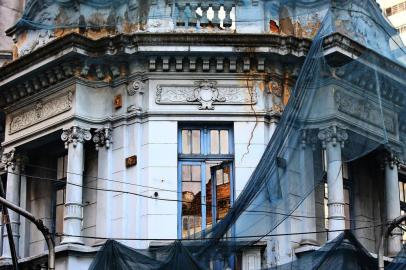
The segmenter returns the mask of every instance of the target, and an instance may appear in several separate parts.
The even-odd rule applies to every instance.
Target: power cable
[[[11,172],[9,171],[8,173],[19,176],[23,176],[28,178],[32,178],[41,180],[67,184],[87,189],[100,191],[116,193],[126,194],[143,197],[143,198],[156,200],[173,202],[182,203],[187,203],[192,204],[192,202],[176,199],[163,198],[155,197],[137,193],[135,192],[112,189],[99,188],[83,185],[71,183],[62,180],[44,177],[37,176],[26,174]],[[242,213],[248,212],[246,213],[255,213],[272,214],[290,217],[295,218],[299,218],[320,219],[325,220],[326,217],[317,216],[297,215],[279,212],[274,211],[256,210],[246,210]],[[376,222],[373,220],[348,219],[344,220],[348,221],[369,222]],[[193,205],[198,206],[211,206],[214,204],[200,203],[193,203]],[[251,204],[250,206],[255,206],[255,204]],[[314,189],[309,192],[312,193]],[[305,199],[308,197],[306,196],[303,198]],[[232,209],[231,206],[228,211]],[[262,205],[256,205],[259,207]]]
[[[213,240],[217,240],[217,238],[206,237],[186,239],[170,238],[136,238],[114,237],[109,237],[89,236],[85,236],[75,235],[60,233],[55,233],[55,236],[60,237],[75,237],[89,239],[109,240],[128,241],[180,241],[178,240],[185,241],[192,241]],[[334,232],[343,232],[348,229],[340,229],[338,230],[323,230],[307,232],[283,233],[259,235],[235,236],[227,236],[223,238],[228,239],[246,239],[260,237],[271,237],[286,236],[303,235],[323,233]],[[353,231],[358,230],[369,229],[384,226],[389,223],[383,223],[378,225],[358,227],[350,230]]]

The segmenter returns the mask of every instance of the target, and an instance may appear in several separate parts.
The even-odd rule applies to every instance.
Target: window
[[[401,12],[405,10],[406,10],[406,2],[401,2],[401,3],[394,5],[390,7],[385,9],[386,16],[390,16]]]
[[[63,231],[64,206],[66,201],[66,188],[67,166],[67,155],[63,155],[57,159],[57,180],[60,180],[54,185],[55,191],[54,198],[55,203],[54,220],[54,233],[62,233]],[[55,237],[55,243],[58,244],[61,242],[61,237]]]
[[[234,158],[232,140],[232,128],[228,126],[216,126],[202,125],[200,126],[181,126],[179,130],[179,136],[178,159],[179,161],[178,170],[180,197],[179,211],[178,234],[180,238],[192,238],[208,229],[225,216],[233,202],[233,160]]]

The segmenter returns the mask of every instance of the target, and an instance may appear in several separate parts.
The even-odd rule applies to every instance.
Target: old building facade
[[[100,245],[108,238],[125,238],[122,242],[129,246],[139,248],[166,244],[175,239],[191,238],[196,233],[211,227],[223,218],[247,183],[274,131],[287,102],[313,38],[320,26],[324,10],[302,16],[300,4],[291,10],[280,9],[277,1],[162,1],[111,1],[93,0],[44,2],[33,0],[26,2],[23,18],[6,33],[14,39],[13,59],[0,69],[0,100],[4,118],[3,164],[2,179],[6,187],[6,198],[35,214],[54,233],[57,246],[57,269],[87,269]],[[344,164],[340,161],[349,133],[355,133],[362,137],[363,132],[357,121],[368,122],[372,130],[377,124],[345,105],[362,97],[331,80],[323,86],[327,90],[317,97],[321,102],[333,102],[334,110],[321,112],[332,117],[319,119],[320,111],[314,111],[314,121],[309,126],[308,135],[316,139],[317,149],[326,156],[326,185],[307,199],[301,212],[328,217],[326,208],[330,208],[330,216],[343,217],[328,224],[322,219],[287,221],[277,232],[318,231],[328,228],[333,231],[328,236],[324,233],[297,235],[265,241],[242,252],[238,258],[239,269],[257,269],[287,262],[302,252],[312,250],[338,234],[337,230],[362,226],[361,218],[368,224],[384,218],[392,219],[398,216],[404,203],[399,201],[399,180],[406,178],[398,172],[399,160],[396,155],[403,153],[399,123],[392,123],[391,139],[395,150],[381,163],[385,170],[365,172],[365,168],[377,162],[376,155]],[[35,226],[12,212],[10,218],[18,254],[25,269],[36,269],[46,262],[46,243]],[[335,57],[350,54],[368,45],[384,52],[390,51],[388,41],[335,34],[326,39],[325,50]],[[354,233],[370,252],[375,252],[379,239],[379,229],[372,228]],[[7,235],[3,230],[2,261],[3,268],[11,264]],[[400,248],[400,236],[396,235],[390,242],[388,253],[393,256]],[[388,103],[400,102],[395,94],[386,96]],[[389,109],[384,113],[396,120],[395,112]],[[329,93],[332,88],[341,90],[341,96]],[[305,149],[304,155],[313,156],[311,146]],[[338,186],[333,180],[338,174],[340,179]],[[382,19],[386,29],[394,30]],[[367,78],[361,78],[358,83],[362,85]],[[399,70],[403,67],[388,63]],[[340,113],[340,121],[333,118]],[[380,29],[369,29],[379,34]]]

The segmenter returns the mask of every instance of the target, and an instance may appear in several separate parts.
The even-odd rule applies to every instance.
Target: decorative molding
[[[392,151],[385,151],[385,153],[383,155],[382,161],[383,169],[387,164],[391,170],[392,169],[396,167],[399,168],[399,167],[402,162],[402,161],[399,154]]]
[[[16,165],[17,159],[16,155],[16,151],[14,148],[9,151],[10,152],[3,152],[2,154],[1,161],[4,165],[6,167],[10,167],[14,172]]]
[[[63,131],[61,135],[61,139],[65,142],[65,148],[68,149],[69,144],[72,143],[74,147],[76,147],[78,143],[82,143],[85,141],[89,141],[92,137],[90,132],[89,129],[82,128],[77,126],[72,126],[71,128],[65,129]]]
[[[110,128],[106,127],[104,127],[96,130],[93,136],[93,142],[95,143],[95,147],[98,152],[99,148],[104,146],[108,149],[111,145],[113,141],[112,140],[112,131]]]
[[[214,110],[214,104],[245,105],[256,104],[257,100],[257,96],[256,92],[252,92],[247,87],[227,85],[218,85],[216,81],[202,80],[204,81],[195,81],[194,86],[190,85],[158,85],[155,100],[157,104],[176,104],[180,105],[191,104],[200,104],[199,109],[202,110]]]
[[[69,92],[61,96],[51,99],[47,101],[39,101],[33,106],[28,110],[16,115],[11,119],[10,124],[9,134],[12,134],[41,122],[71,109],[72,103],[73,92],[69,90]]]
[[[135,79],[131,85],[132,86],[127,86],[127,94],[130,96],[132,96],[136,94],[137,93],[145,93],[146,89],[145,79],[144,81],[140,79]]]
[[[320,130],[317,137],[322,141],[322,145],[323,149],[325,149],[327,145],[327,143],[331,142],[334,147],[338,144],[342,147],[344,147],[344,143],[348,138],[348,134],[345,129],[343,129],[337,126],[334,125],[327,128]]]
[[[338,111],[342,112],[356,118],[371,124],[377,127],[382,127],[382,114],[380,108],[372,102],[365,99],[358,99],[351,95],[347,94],[342,91],[337,90],[334,94],[334,99],[337,106]],[[388,130],[393,133],[395,133],[395,123],[393,117],[384,112],[383,115],[385,127]]]

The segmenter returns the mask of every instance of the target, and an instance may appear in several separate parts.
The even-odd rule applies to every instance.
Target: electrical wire
[[[123,181],[106,178],[95,176],[88,175],[83,173],[76,173],[67,171],[66,173],[69,174],[81,176],[87,179],[89,178],[97,180],[101,180],[106,181],[123,184],[127,185],[143,187],[143,188],[147,188],[160,191],[179,193],[177,190],[166,189],[139,184]],[[25,167],[28,167],[41,169],[56,172],[61,172],[56,169],[47,167],[30,164],[24,164]]]
[[[145,195],[134,192],[121,190],[100,188],[83,185],[72,183],[62,180],[47,177],[43,177],[26,174],[12,172],[8,171],[8,173],[19,176],[24,176],[24,177],[53,182],[67,184],[86,189],[100,191],[127,194],[155,200],[172,202],[183,203],[187,203],[192,204],[192,202],[176,199],[162,198]],[[272,214],[296,218],[320,219],[323,220],[330,219],[323,216],[296,215],[291,213],[285,213],[273,211],[257,210],[245,210],[244,213],[253,213]],[[371,220],[349,219],[345,218],[344,220],[349,221],[368,222],[372,223],[377,221],[375,220]],[[200,203],[193,203],[194,206],[207,206],[211,207],[214,204]],[[249,206],[256,206],[260,207],[261,205],[252,204]],[[231,206],[227,211],[231,210]],[[314,191],[311,189],[310,193]],[[306,199],[308,195],[303,198]]]
[[[115,237],[111,237],[89,236],[73,235],[69,234],[59,233],[55,233],[55,236],[60,237],[75,237],[89,239],[109,240],[126,241],[176,241],[180,240],[185,241],[192,241],[213,240],[217,240],[217,238],[206,237],[185,239],[171,238],[137,238]],[[324,233],[333,232],[343,232],[348,229],[338,229],[336,230],[323,230],[307,232],[282,233],[259,235],[235,236],[227,236],[223,238],[228,239],[247,239],[259,237],[273,237],[284,236],[303,235]],[[390,223],[383,223],[378,225],[358,227],[350,230],[353,231],[366,229],[369,229],[388,225]]]

